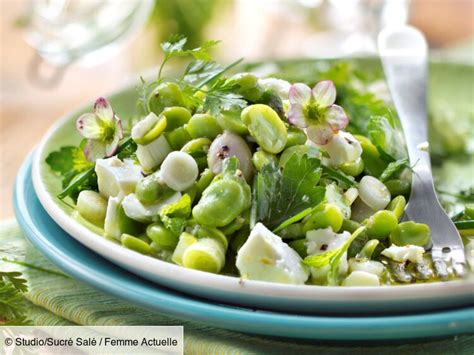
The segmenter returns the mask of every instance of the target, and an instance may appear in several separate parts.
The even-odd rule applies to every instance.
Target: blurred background
[[[160,59],[160,42],[177,32],[187,36],[189,46],[198,45],[205,39],[222,39],[214,57],[225,62],[244,56],[246,61],[298,57],[323,58],[374,55],[376,49],[374,39],[383,25],[408,22],[420,28],[427,36],[434,57],[440,58],[448,56],[474,65],[474,0],[214,0],[0,0],[0,80],[0,219],[13,215],[11,200],[12,187],[17,170],[27,154],[38,142],[48,128],[62,115],[82,104],[116,89],[156,66]]]

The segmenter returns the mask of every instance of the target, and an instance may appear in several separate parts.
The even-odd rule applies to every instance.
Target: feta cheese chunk
[[[168,198],[157,202],[152,204],[144,204],[137,198],[135,194],[130,194],[125,197],[122,202],[122,206],[126,215],[130,218],[139,222],[148,223],[152,222],[154,217],[157,217],[163,207],[167,205],[178,201],[181,197],[181,193],[177,192]]]
[[[334,135],[332,139],[325,145],[321,147],[328,153],[329,157],[327,161],[328,165],[333,166],[339,166],[345,163],[349,163],[354,162],[359,159],[362,153],[362,149],[361,145],[358,140],[349,133],[343,131],[339,131],[339,133]]]
[[[96,161],[95,170],[97,177],[99,191],[103,196],[107,198],[109,197],[124,196],[135,191],[136,184],[142,177],[141,168],[129,159],[124,160],[123,162],[115,156],[107,159],[99,159]]]
[[[342,283],[343,286],[380,286],[380,282],[378,276],[372,273],[367,272],[363,271],[353,271],[350,275],[345,278]]]
[[[408,260],[414,263],[423,263],[423,255],[425,251],[423,247],[413,245],[399,246],[392,244],[390,247],[383,250],[381,254],[390,258],[393,260],[400,262],[405,262]]]
[[[331,227],[309,231],[306,234],[306,246],[308,255],[317,255],[322,254],[328,251],[337,249],[342,246],[351,235],[349,232],[345,232],[338,234],[332,231]],[[320,268],[310,267],[312,281],[318,284],[325,283],[329,269],[329,265]],[[339,275],[344,275],[348,272],[347,252],[345,252],[341,258],[339,266]]]
[[[242,246],[237,254],[236,265],[242,277],[254,280],[292,284],[304,284],[308,278],[309,272],[303,264],[300,256],[279,237],[266,228],[262,223],[256,224],[247,240]]]

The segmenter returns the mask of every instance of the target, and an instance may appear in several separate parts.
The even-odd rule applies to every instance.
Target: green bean
[[[179,127],[169,132],[165,132],[165,136],[169,144],[172,148],[174,150],[179,150],[188,142],[192,139],[185,127]]]
[[[167,249],[174,250],[178,243],[179,237],[173,234],[172,232],[165,228],[163,224],[159,223],[153,223],[148,226],[146,230],[146,234],[151,240],[157,246],[161,249]]]
[[[251,197],[251,190],[240,172],[236,169],[238,164],[237,158],[233,157],[224,160],[223,170],[204,191],[201,198],[196,206],[195,205],[191,213],[198,223],[205,225],[216,227],[221,227],[225,226],[231,222],[245,210],[250,207]]]
[[[249,106],[242,111],[241,118],[242,122],[247,125],[250,134],[256,141],[262,149],[274,154],[280,153],[284,148],[287,142],[287,130],[283,122],[275,111],[267,105],[259,104],[256,104]]]
[[[316,208],[314,212],[310,216],[303,224],[303,229],[304,233],[313,230],[331,227],[334,232],[336,232],[340,230],[343,223],[344,219],[343,215],[340,209],[334,204],[330,203],[325,203],[327,204],[322,204]]]
[[[409,196],[411,188],[411,184],[409,182],[402,180],[395,179],[393,180],[389,180],[384,183],[390,192],[391,196],[398,196],[402,195],[405,196]]]
[[[398,225],[397,228],[392,231],[390,235],[390,242],[398,246],[411,245],[424,246],[428,244],[430,240],[430,230],[428,225],[420,223],[416,223],[412,221],[403,222]]]
[[[392,200],[387,207],[388,210],[393,211],[398,220],[402,217],[405,209],[406,203],[405,197],[401,195],[399,196],[398,196],[393,199]]]
[[[121,237],[121,242],[123,246],[127,248],[146,255],[151,254],[152,250],[149,244],[148,244],[142,240],[131,235],[124,233]]]
[[[203,137],[211,139],[211,140],[218,136],[223,131],[221,127],[217,122],[216,118],[209,114],[196,114],[192,116],[187,125],[186,128],[188,132],[192,138],[201,138]]]
[[[366,223],[366,232],[370,237],[374,237],[378,239],[384,239],[388,237],[397,227],[398,223],[398,219],[393,211],[382,210],[377,212],[368,219]]]
[[[300,256],[300,257],[304,259],[307,255],[306,239],[304,237],[303,239],[299,239],[290,241],[288,244],[291,248],[295,250]]]
[[[94,191],[84,190],[79,193],[77,200],[76,206],[77,210],[82,217],[88,221],[98,226],[103,226],[105,220],[107,208],[107,200],[98,193]]]
[[[347,219],[344,219],[341,228],[341,230],[351,232],[349,233],[354,233],[361,225],[361,224],[355,221]]]
[[[307,139],[306,135],[303,130],[300,129],[292,126],[291,125],[289,129],[288,127],[287,138],[287,142],[285,148],[286,149],[293,146],[300,145],[304,145]]]
[[[339,170],[340,170],[344,173],[350,176],[356,177],[360,175],[363,172],[364,168],[364,161],[360,158],[359,157],[356,161],[343,164],[339,166]]]
[[[167,119],[166,131],[171,131],[188,123],[191,118],[191,114],[188,109],[178,106],[173,107],[169,107],[165,108],[161,114],[163,116]]]
[[[366,174],[373,176],[380,176],[383,171],[384,171],[388,164],[380,158],[380,154],[377,149],[375,145],[366,137],[359,135],[355,135],[355,137],[360,143],[363,151],[361,156],[363,160],[364,164],[364,170]]]
[[[219,114],[218,114],[216,118],[217,122],[223,130],[240,135],[244,135],[248,134],[248,130],[246,125],[242,122],[241,117],[241,110],[221,110]]]
[[[185,106],[183,96],[181,92],[180,88],[176,83],[170,82],[166,82],[161,84],[153,90],[147,99],[147,106],[149,111],[153,112],[158,115],[167,107],[174,106]]]
[[[257,171],[261,171],[264,166],[270,164],[274,164],[276,167],[277,163],[277,158],[275,155],[259,149],[254,153],[252,157],[252,161]]]

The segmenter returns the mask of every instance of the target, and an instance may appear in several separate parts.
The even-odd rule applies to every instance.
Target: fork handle
[[[381,57],[388,85],[400,119],[406,141],[410,162],[414,167],[414,176],[419,175],[418,183],[423,183],[425,188],[434,189],[428,145],[426,98],[426,86],[428,74],[427,65],[427,52],[426,43],[421,33],[414,29],[419,36],[414,38],[412,33],[408,39],[401,38],[390,38],[385,41],[392,41],[390,50],[381,51]],[[400,50],[393,49],[394,40],[400,44]],[[406,43],[409,39],[410,43]]]

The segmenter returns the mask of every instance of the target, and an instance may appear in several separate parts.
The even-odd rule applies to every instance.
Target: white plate
[[[44,162],[45,157],[51,152],[65,145],[74,145],[78,143],[79,137],[75,130],[75,120],[80,113],[91,109],[91,104],[64,117],[50,129],[39,145],[34,158],[33,169],[33,179],[35,190],[42,205],[53,220],[75,239],[90,249],[123,268],[154,282],[194,295],[225,303],[247,306],[255,308],[308,313],[360,314],[422,311],[462,306],[474,303],[474,279],[452,281],[441,283],[417,284],[398,286],[364,287],[329,287],[304,285],[298,286],[246,280],[242,282],[239,278],[213,274],[185,268],[134,252],[110,241],[96,234],[78,222],[69,215],[73,211],[55,197],[60,190],[60,182]],[[131,114],[135,108],[135,93],[134,84],[108,97],[116,111],[124,117]]]

